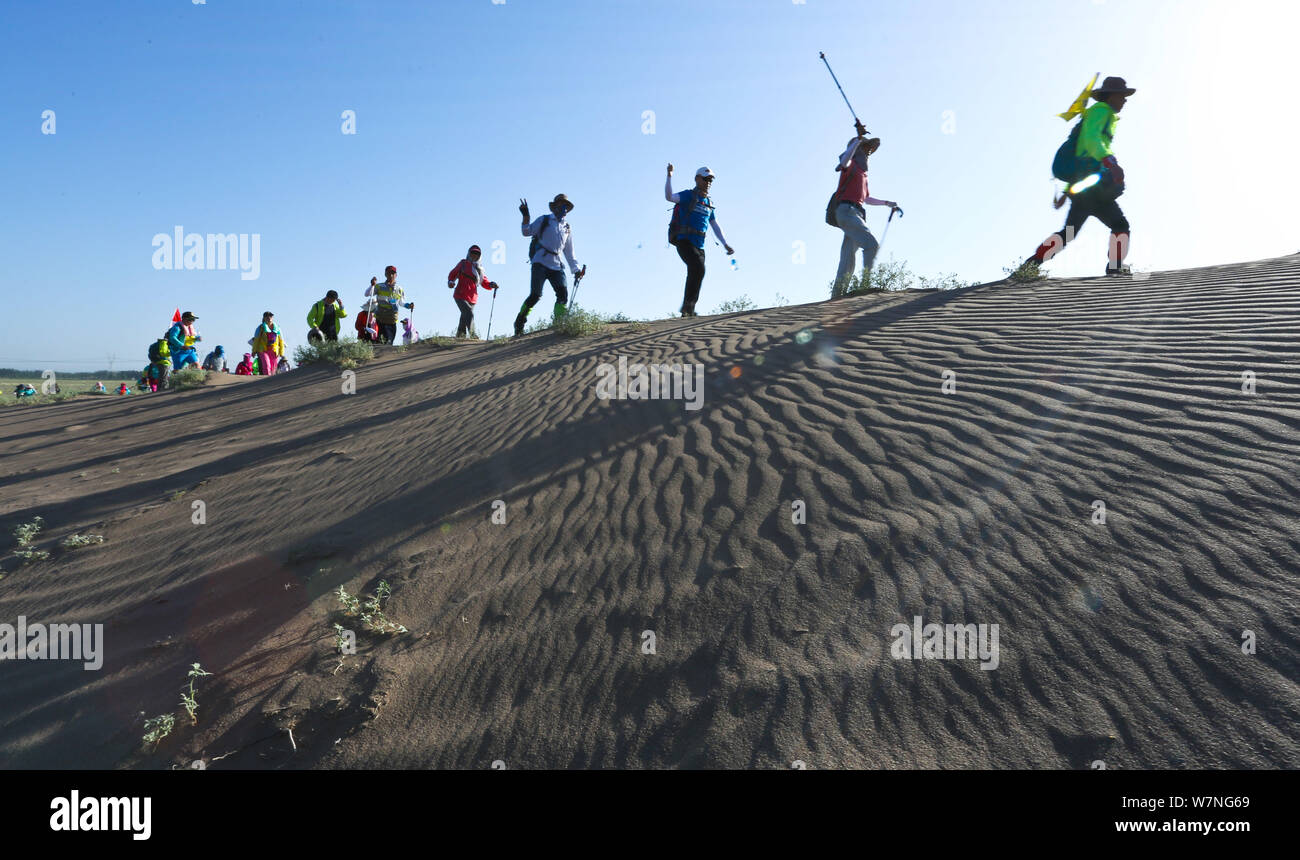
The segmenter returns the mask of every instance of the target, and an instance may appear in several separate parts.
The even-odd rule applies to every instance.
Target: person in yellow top
[[[260,370],[263,375],[272,375],[276,373],[278,361],[285,355],[283,338],[280,331],[274,322],[274,316],[272,312],[268,311],[263,314],[262,322],[258,327],[250,343],[254,352],[260,356]]]
[[[1128,251],[1130,224],[1116,201],[1124,190],[1124,173],[1111,148],[1119,113],[1136,89],[1128,87],[1122,77],[1107,77],[1101,87],[1092,90],[1091,97],[1097,102],[1086,110],[1077,130],[1077,142],[1074,148],[1075,163],[1072,170],[1078,177],[1097,176],[1099,181],[1070,195],[1071,204],[1063,229],[1044,241],[1026,263],[1043,263],[1050,259],[1071,241],[1089,217],[1095,217],[1111,229],[1106,275],[1129,275],[1129,268],[1122,263]]]

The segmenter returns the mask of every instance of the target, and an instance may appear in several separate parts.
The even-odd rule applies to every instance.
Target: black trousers
[[[456,336],[460,337],[468,335],[472,328],[474,315],[474,305],[464,299],[455,299],[455,303],[460,311],[460,317]]]
[[[378,322],[379,342],[384,343],[391,344],[395,342],[396,337],[397,323],[388,323]]]
[[[696,247],[686,240],[678,240],[673,243],[677,249],[679,256],[687,267],[687,274],[684,293],[684,298],[681,310],[682,314],[694,313],[696,304],[698,300],[706,270],[704,249]]]

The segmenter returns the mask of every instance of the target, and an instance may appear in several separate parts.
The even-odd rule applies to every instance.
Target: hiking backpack
[[[1099,163],[1094,159],[1076,154],[1083,122],[1081,119],[1075,125],[1066,140],[1057,150],[1052,165],[1052,173],[1055,178],[1067,184],[1073,184],[1096,170]]]
[[[148,356],[151,363],[157,363],[163,360],[162,348],[166,343],[165,339],[159,339],[151,344],[148,349]]]
[[[689,202],[690,206],[695,206],[694,190],[680,192],[678,202],[674,205],[668,229],[668,240],[670,244],[689,233],[686,220],[686,206],[688,199],[684,196],[690,194]],[[705,197],[705,204],[710,210],[714,209],[709,198]],[[699,233],[707,236],[707,228]]]
[[[545,250],[549,253],[559,254],[563,244],[563,237],[561,243],[561,247],[554,250],[545,247],[541,241],[541,236],[545,229],[546,219],[556,217],[552,214],[542,216],[542,224],[535,235],[532,236],[528,250],[528,262],[531,263],[539,247]],[[568,224],[564,224],[564,235],[567,237]]]

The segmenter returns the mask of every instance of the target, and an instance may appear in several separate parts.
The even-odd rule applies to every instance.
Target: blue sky
[[[1138,91],[1122,115],[1114,147],[1129,177],[1122,204],[1133,225],[1131,264],[1145,271],[1229,262],[1296,252],[1296,219],[1284,187],[1300,125],[1285,79],[1296,15],[1281,3],[1205,0],[893,0],[603,0],[465,0],[430,2],[171,0],[114,3],[7,0],[0,8],[0,162],[3,166],[0,248],[8,269],[2,366],[70,370],[139,367],[177,306],[197,312],[205,342],[239,353],[265,310],[274,310],[291,346],[302,341],[309,304],[333,287],[353,311],[370,277],[395,264],[423,335],[453,331],[457,314],[444,278],[471,243],[485,247],[489,276],[504,286],[492,329],[504,331],[527,290],[526,241],[518,232],[518,199],[527,196],[536,215],[557,191],[570,195],[577,257],[589,266],[581,303],[595,310],[658,318],[679,307],[685,268],[665,240],[664,165],[672,160],[680,188],[701,164],[714,169],[717,215],[738,255],[735,272],[712,241],[700,311],[745,294],[762,306],[826,298],[842,235],[822,221],[836,157],[852,133],[850,115],[818,57],[824,50],[867,127],[884,142],[870,169],[872,193],[902,204],[881,256],[905,259],[915,272],[989,281],[1027,254],[1064,219],[1051,208],[1050,158],[1070,127],[1056,117],[1093,73],[1124,76]],[[156,271],[153,237],[182,225],[187,232],[259,234],[260,277],[244,281],[237,271]],[[1093,221],[1050,270],[1058,277],[1101,273],[1107,231]],[[356,134],[342,134],[345,110],[356,111]],[[55,134],[42,134],[44,111],[54,111]],[[503,241],[506,263],[490,262],[496,241]],[[644,133],[646,111],[654,111],[654,134]],[[887,212],[870,213],[878,236]]]

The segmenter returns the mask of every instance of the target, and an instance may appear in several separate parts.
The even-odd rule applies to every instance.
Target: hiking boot
[[[526,319],[522,314],[514,320],[514,337],[521,337],[524,333],[524,328],[526,321]]]
[[[1126,265],[1122,265],[1116,268],[1112,268],[1108,263],[1105,273],[1106,276],[1131,276],[1132,272],[1130,267]]]

